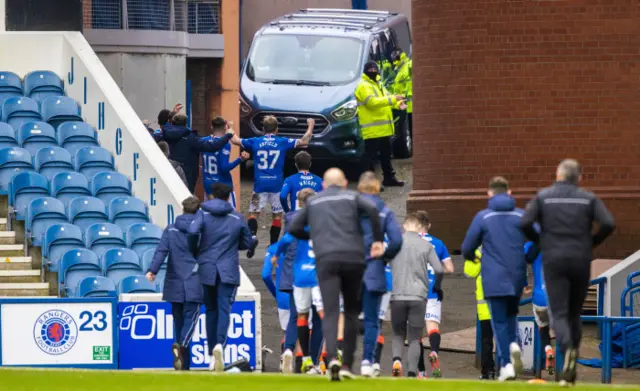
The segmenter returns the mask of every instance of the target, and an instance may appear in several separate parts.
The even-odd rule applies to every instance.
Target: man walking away
[[[221,183],[217,183],[212,186],[213,199],[203,203],[194,220],[189,227],[188,232],[192,234],[201,234],[198,248],[190,242],[192,253],[197,255],[199,277],[204,289],[204,301],[206,308],[206,324],[209,355],[211,356],[210,369],[220,372],[224,370],[223,348],[226,342],[231,308],[237,288],[240,284],[240,271],[238,250],[247,250],[256,246],[258,241],[251,234],[247,225],[242,216],[234,211],[231,205],[227,201],[232,190],[229,186]]]
[[[159,143],[158,141],[158,146],[167,158],[185,185],[189,185],[186,178],[185,173],[180,164],[174,160],[169,159],[170,153],[170,149],[168,144],[164,141],[160,141]]]
[[[396,257],[391,261],[391,271],[393,282],[393,288],[391,298],[391,320],[393,332],[392,350],[393,358],[392,376],[399,378],[402,374],[402,353],[404,349],[405,336],[409,342],[407,366],[407,376],[412,377],[417,377],[419,355],[422,347],[420,342],[426,308],[426,300],[429,289],[428,266],[432,267],[434,271],[434,280],[433,291],[442,296],[441,284],[444,272],[443,267],[432,244],[424,240],[419,234],[426,229],[420,223],[419,217],[414,214],[409,214],[403,223],[404,231],[402,248]]]
[[[280,192],[280,202],[285,214],[291,210],[296,210],[296,197],[299,192],[307,187],[313,189],[316,193],[322,191],[322,179],[309,171],[311,167],[311,155],[305,151],[300,151],[295,155],[294,160],[298,173],[290,176],[286,178]],[[291,206],[289,208],[289,200]]]
[[[530,202],[521,222],[522,229],[530,240],[539,244],[543,256],[543,270],[554,329],[562,351],[565,355],[562,377],[562,382],[574,384],[576,379],[576,362],[581,339],[581,324],[580,317],[590,278],[590,263],[593,258],[592,249],[602,243],[613,231],[615,227],[614,219],[601,200],[594,194],[578,187],[581,176],[581,166],[576,160],[566,159],[559,164],[556,173],[556,182],[550,187],[541,190]],[[593,222],[598,223],[599,229],[593,234]],[[540,234],[533,228],[536,221],[540,226]]]
[[[309,199],[307,207],[299,211],[294,218],[289,229],[290,233],[300,239],[312,239],[316,261],[316,269],[323,302],[325,306],[325,318],[323,322],[331,380],[353,379],[352,367],[358,330],[358,315],[360,311],[361,284],[365,267],[364,236],[360,223],[361,217],[367,215],[371,222],[373,241],[369,255],[373,258],[380,258],[384,253],[384,237],[376,206],[357,193],[346,189],[347,181],[342,171],[336,168],[330,168],[325,174],[323,180],[323,191]],[[338,318],[340,307],[339,298],[341,292],[344,300],[344,314],[345,318],[343,364],[341,369],[337,357],[337,338]]]
[[[358,185],[358,191],[366,198],[375,203],[385,237],[386,247],[384,259],[367,259],[362,292],[362,308],[364,320],[363,356],[361,366],[361,375],[367,377],[379,376],[379,366],[374,368],[376,343],[380,332],[380,324],[379,315],[382,310],[381,305],[383,296],[387,293],[385,266],[385,259],[389,260],[396,256],[402,246],[402,232],[393,212],[388,208],[379,196],[381,184],[373,172],[369,171],[361,175]],[[365,255],[374,240],[368,216],[362,219],[362,228],[365,235]]]
[[[511,196],[507,180],[501,177],[494,177],[489,183],[489,194],[488,208],[477,213],[468,230],[461,248],[464,259],[474,259],[476,249],[482,245],[482,264],[481,271],[484,294],[490,309],[494,335],[497,340],[497,347],[500,369],[499,381],[514,380],[522,370],[521,352],[517,340],[518,330],[517,319],[520,298],[526,282],[526,262],[524,250],[525,238],[520,229],[520,220],[524,211],[515,207],[515,200]]]
[[[174,358],[174,369],[179,370],[190,370],[190,356],[189,345],[200,314],[200,306],[203,301],[203,291],[198,277],[196,260],[189,250],[188,239],[188,228],[194,219],[200,205],[199,199],[192,196],[182,202],[184,214],[177,217],[174,224],[167,226],[164,231],[159,244],[155,251],[152,262],[145,274],[148,281],[153,282],[163,263],[167,258],[167,267],[163,290],[163,300],[171,303],[174,323],[175,342],[172,346],[172,351]]]

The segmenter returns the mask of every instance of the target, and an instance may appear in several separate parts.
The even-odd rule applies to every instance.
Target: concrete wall
[[[351,0],[242,0],[242,17],[241,22],[242,44],[243,58],[247,54],[254,35],[259,28],[269,21],[279,16],[305,8],[351,8]],[[411,22],[411,0],[368,0],[368,6],[370,10],[386,10],[405,14]]]
[[[155,54],[109,53],[102,53],[98,56],[126,97],[140,118],[155,121],[159,110],[166,108],[172,108],[174,104],[179,102],[185,104],[186,96],[186,56],[177,55]],[[151,127],[157,128],[157,123]]]

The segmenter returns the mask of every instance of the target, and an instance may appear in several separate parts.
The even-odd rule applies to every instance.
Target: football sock
[[[300,343],[302,354],[305,358],[309,356],[309,343],[310,339],[309,326],[308,319],[298,317],[297,322],[298,338]]]
[[[253,236],[256,236],[257,234],[258,228],[258,224],[257,220],[254,216],[250,216],[247,222],[248,225],[251,232]]]
[[[272,221],[272,225],[270,229],[270,244],[272,244],[276,243],[279,239],[281,231],[281,227],[282,223],[280,219],[275,219]]]
[[[440,344],[441,340],[441,336],[438,330],[431,330],[429,333],[429,340],[432,352],[439,353]]]

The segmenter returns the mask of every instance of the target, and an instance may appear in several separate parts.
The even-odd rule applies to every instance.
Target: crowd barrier
[[[173,319],[170,303],[161,301],[161,294],[122,295],[119,302],[114,298],[85,298],[81,299],[51,298],[0,298],[0,366],[57,367],[103,369],[173,369],[171,350],[173,339]],[[259,294],[255,292],[239,292],[233,305],[224,356],[226,365],[245,358],[254,370],[262,370],[261,310]],[[205,315],[203,307],[196,325],[190,349],[192,369],[207,369],[208,362]]]

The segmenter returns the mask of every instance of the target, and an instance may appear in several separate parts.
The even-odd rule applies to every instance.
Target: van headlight
[[[240,116],[243,117],[247,117],[252,111],[252,109],[240,95],[239,97],[239,102]]]
[[[355,117],[357,113],[357,109],[358,105],[356,100],[351,100],[342,105],[333,111],[331,114],[337,121],[342,121],[349,120]]]

